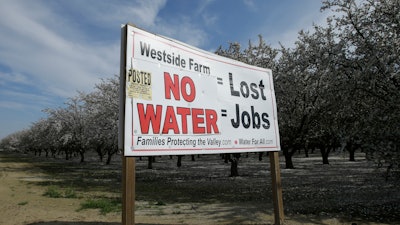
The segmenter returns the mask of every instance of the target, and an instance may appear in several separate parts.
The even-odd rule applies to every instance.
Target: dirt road
[[[52,224],[47,222],[54,221],[67,221],[72,223],[53,223],[56,224],[80,224],[76,222],[91,222],[95,221],[108,222],[120,222],[120,214],[100,215],[97,210],[88,210],[78,212],[75,210],[79,209],[81,200],[79,199],[55,198],[51,198],[43,196],[44,190],[43,186],[34,185],[38,182],[48,181],[46,175],[41,173],[29,163],[17,162],[8,159],[14,155],[7,155],[1,154],[0,163],[0,195],[1,199],[0,210],[0,224],[5,225],[18,225],[45,222],[41,224]]]
[[[28,224],[43,225],[95,225],[100,224],[109,225],[120,224],[121,220],[121,213],[109,213],[102,215],[98,210],[92,209],[78,210],[83,199],[71,198],[52,198],[44,196],[45,188],[36,184],[40,182],[51,182],[46,174],[42,173],[30,163],[18,162],[10,157],[17,157],[13,155],[0,154],[0,195],[1,199],[0,214],[0,224],[5,225],[24,225]],[[241,209],[250,210],[258,206],[235,206],[224,204],[194,204],[186,203],[162,205],[157,205],[150,202],[138,201],[136,204],[136,217],[135,219],[137,224],[223,224],[258,223],[254,221],[273,221],[272,215],[255,215],[252,219],[240,216]],[[237,213],[238,217],[230,216],[233,213]],[[229,216],[229,222],[225,218]]]

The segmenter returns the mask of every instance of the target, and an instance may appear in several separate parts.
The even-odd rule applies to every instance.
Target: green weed
[[[157,201],[155,204],[155,205],[160,206],[165,206],[166,204],[162,201]]]
[[[55,186],[49,186],[43,195],[44,196],[46,196],[52,198],[61,198],[62,196],[61,190]]]
[[[22,206],[28,204],[28,201],[22,201],[24,202],[19,202],[18,205]]]
[[[111,212],[120,212],[121,210],[121,200],[119,199],[99,198],[101,199],[90,199],[81,204],[81,208],[77,210],[79,211],[85,209],[100,209],[100,213],[104,215]]]
[[[67,198],[78,198],[78,197],[75,191],[71,188],[67,188],[64,192],[64,197]]]
[[[68,188],[64,190],[61,189],[61,188],[54,186],[49,186],[43,195],[51,198],[76,198],[78,197],[76,193],[72,188]]]

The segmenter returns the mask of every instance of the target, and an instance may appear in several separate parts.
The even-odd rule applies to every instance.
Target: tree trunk
[[[102,152],[102,148],[99,144],[96,148],[96,151],[99,157],[100,162],[103,162],[104,154]]]
[[[234,158],[229,160],[231,162],[230,177],[234,177],[239,176],[238,169],[238,160],[237,158]]]
[[[231,172],[230,177],[234,177],[239,176],[238,169],[238,165],[239,159],[241,156],[241,154],[239,153],[234,153],[233,155],[232,153],[233,158],[228,160],[231,162]]]
[[[223,155],[225,161],[223,162],[228,163],[230,160],[230,155],[231,154],[227,153]]]
[[[355,150],[356,150],[358,146],[351,141],[348,141],[346,144],[346,148],[349,152],[349,161],[355,161]]]
[[[55,158],[56,158],[56,149],[54,149],[50,152],[52,153],[52,157]]]
[[[82,151],[79,151],[80,157],[81,158],[80,162],[83,163],[85,159],[84,155],[84,151],[80,150]]]
[[[109,152],[108,151],[107,158],[106,165],[109,165],[111,162],[112,156],[113,154]]]
[[[355,149],[351,149],[350,151],[349,149],[349,154],[350,152],[349,157],[349,161],[355,161]]]
[[[69,158],[69,154],[67,150],[65,153],[65,159],[68,160],[69,160],[70,156]]]
[[[292,162],[292,158],[293,154],[297,151],[295,149],[291,149],[293,150],[291,151],[290,152],[288,148],[283,148],[283,153],[285,157],[285,163],[286,169],[294,169],[293,160]]]
[[[286,167],[284,168],[289,169],[294,169],[294,167],[292,159],[292,155],[288,154],[285,154],[285,165]]]
[[[177,166],[178,168],[181,167],[182,163],[181,160],[182,162],[182,155],[178,155]]]
[[[259,152],[259,158],[258,156],[259,161],[262,161],[263,156],[263,152]]]
[[[329,164],[329,160],[328,159],[330,151],[329,147],[328,150],[324,145],[323,147],[322,145],[320,149],[323,161],[323,164]]]
[[[308,144],[305,144],[304,149],[305,153],[305,157],[308,158],[309,156],[309,148]]]
[[[153,169],[152,164],[153,161],[152,156],[148,156],[148,167],[146,168],[151,169]]]
[[[388,181],[392,167],[393,167],[393,163],[392,163],[387,167],[386,171],[385,178],[386,183]]]

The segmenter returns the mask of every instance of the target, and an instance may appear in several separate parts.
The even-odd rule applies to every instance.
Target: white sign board
[[[125,77],[124,148],[125,156],[173,155],[192,154],[237,153],[241,152],[274,151],[280,150],[279,132],[272,74],[271,70],[252,66],[207,52],[171,39],[152,34],[132,26],[128,25],[126,48]]]

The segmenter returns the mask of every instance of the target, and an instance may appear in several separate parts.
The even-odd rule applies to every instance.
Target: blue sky
[[[285,46],[292,46],[297,38],[297,34],[301,29],[310,30],[313,23],[324,24],[328,12],[320,13],[321,1],[315,0],[186,0],[122,0],[118,1],[108,0],[37,0],[33,1],[13,0],[0,0],[0,138],[17,131],[29,128],[32,123],[47,116],[42,111],[43,109],[62,107],[67,98],[76,96],[78,91],[92,92],[95,83],[99,83],[101,78],[108,78],[119,73],[120,25],[130,22],[145,30],[173,38],[208,51],[214,52],[220,45],[227,47],[229,42],[240,42],[245,48],[249,40],[257,41],[260,33],[266,42],[274,47],[278,47],[280,42]]]

